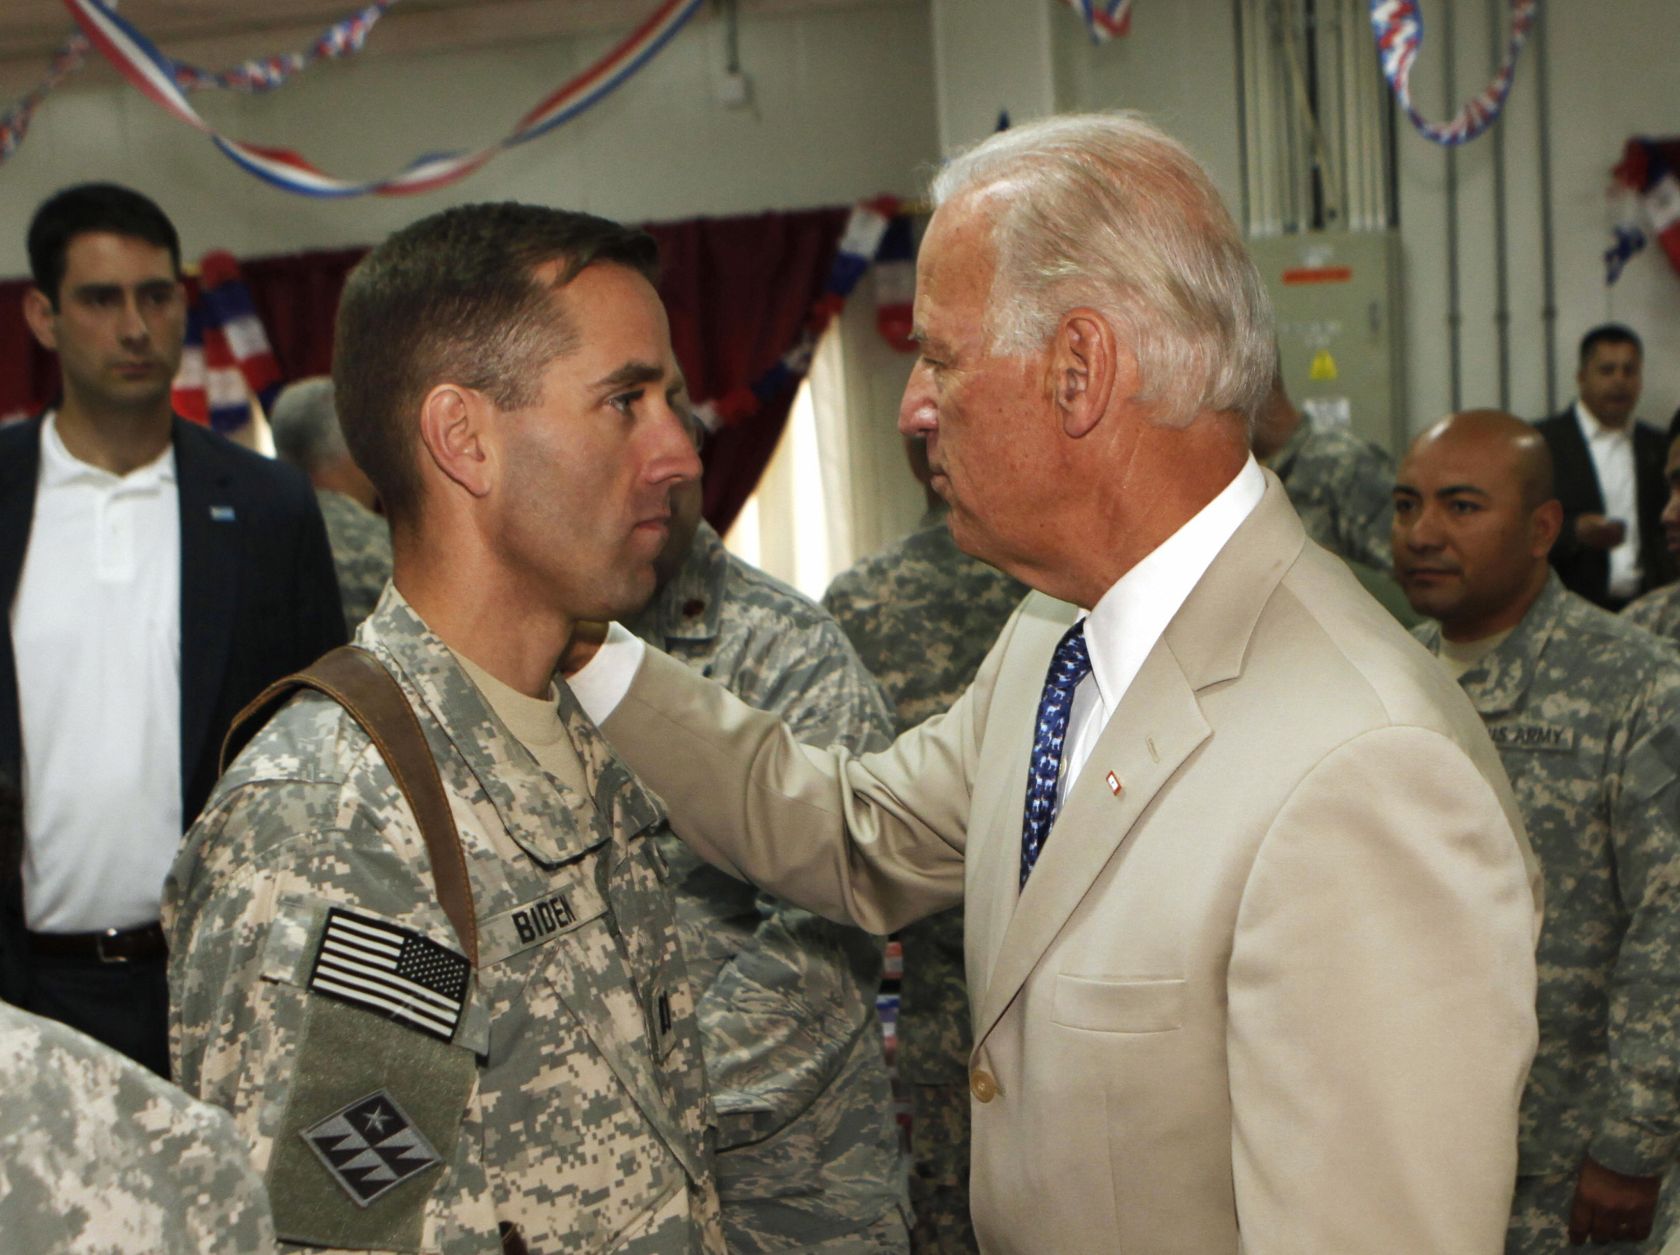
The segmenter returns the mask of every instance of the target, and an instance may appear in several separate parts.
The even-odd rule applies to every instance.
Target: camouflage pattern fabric
[[[1631,602],[1619,613],[1622,619],[1645,629],[1671,643],[1680,643],[1680,582],[1652,590]]]
[[[458,828],[478,918],[479,968],[470,974],[434,890],[423,839],[386,765],[366,735],[334,701],[307,693],[280,710],[231,766],[186,839],[166,888],[174,1072],[186,1089],[230,1111],[268,1185],[280,1240],[305,1246],[482,1255],[499,1251],[498,1221],[515,1224],[533,1252],[616,1250],[641,1255],[725,1250],[707,1144],[709,1118],[696,1019],[657,843],[664,817],[561,685],[558,712],[578,762],[571,779],[540,770],[445,647],[391,587],[357,637],[401,683],[434,753]],[[343,955],[361,946],[349,975]]]
[[[1309,536],[1317,543],[1347,559],[1388,573],[1393,567],[1390,539],[1395,468],[1391,457],[1379,447],[1340,427],[1317,425],[1310,415],[1303,414],[1299,426],[1282,448],[1266,463],[1278,475]]]
[[[1521,1107],[1518,1171],[1528,1177],[1573,1172],[1585,1153],[1622,1174],[1653,1175],[1667,1171],[1680,1144],[1680,989],[1675,980],[1680,938],[1680,671],[1660,641],[1568,592],[1553,572],[1543,592],[1509,636],[1461,677],[1461,684],[1484,719],[1506,769],[1544,875],[1546,911],[1538,952],[1540,1042]],[[1420,641],[1439,652],[1440,626],[1431,622],[1415,629]]]
[[[942,509],[931,512],[913,533],[834,579],[823,600],[895,708],[897,730],[902,732],[947,709],[970,682],[1007,619],[1026,592],[1025,586],[955,548]],[[964,978],[963,917],[960,907],[920,921],[900,933],[904,957],[898,1025],[898,1072],[911,1085],[913,1249],[919,1252],[964,1252],[977,1249],[968,1206],[969,1130],[968,1058],[971,1046],[970,1010]]]
[[[211,1251],[256,1255],[276,1249],[267,1198],[227,1114],[201,1103],[116,1052],[64,1026],[0,1002],[0,1085],[6,1113],[0,1123],[0,1232],[5,1250],[44,1255],[84,1255],[104,1251],[136,1255],[190,1255]]]
[[[907,1251],[904,1172],[874,999],[882,971],[882,941],[765,895],[713,868],[670,836],[661,841],[671,866],[682,939],[699,1000],[702,1045],[718,1120],[717,1175],[730,1251]],[[890,741],[891,721],[878,689],[829,615],[794,590],[728,553],[712,528],[702,522],[683,567],[630,627],[645,640],[721,683],[749,704],[779,714],[804,742],[865,752]]]
[[[331,490],[317,489],[316,495],[326,527],[348,631],[352,636],[360,623],[371,615],[392,572],[392,548],[387,521],[347,495]]]

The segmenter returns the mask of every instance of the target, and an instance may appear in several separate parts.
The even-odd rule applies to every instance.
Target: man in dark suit
[[[1664,467],[1667,441],[1661,431],[1632,417],[1641,391],[1642,343],[1632,330],[1620,324],[1606,324],[1590,330],[1580,341],[1577,400],[1566,410],[1537,424],[1551,452],[1557,493],[1564,509],[1564,527],[1550,558],[1567,588],[1609,609],[1618,610],[1635,597],[1675,578],[1674,562],[1665,547],[1660,517],[1667,495]]]
[[[0,852],[0,996],[82,1030],[167,1076],[165,954],[158,916],[161,888],[181,833],[196,815],[216,778],[220,740],[236,712],[268,683],[344,641],[344,625],[322,519],[304,477],[172,415],[169,390],[181,357],[186,315],[176,232],[149,199],[115,184],[88,184],[65,189],[40,206],[28,231],[34,287],[24,301],[33,335],[60,358],[61,399],[41,417],[0,432],[0,588],[9,611],[0,662],[0,776],[23,791],[23,847]]]

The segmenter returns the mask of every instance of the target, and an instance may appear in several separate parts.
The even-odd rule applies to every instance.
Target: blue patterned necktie
[[[1023,888],[1046,842],[1055,817],[1063,747],[1073,695],[1078,684],[1091,670],[1082,620],[1065,632],[1050,663],[1038,708],[1024,813],[1020,877]]]

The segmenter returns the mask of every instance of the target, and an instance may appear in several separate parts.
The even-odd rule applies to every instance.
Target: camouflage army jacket
[[[673,872],[683,943],[699,998],[704,1053],[719,1124],[718,1178],[732,1243],[760,1250],[773,1242],[752,1241],[753,1212],[771,1204],[807,1246],[852,1234],[904,1207],[903,1173],[875,1002],[883,965],[881,940],[770,897],[706,864],[676,839],[661,840]],[[750,705],[779,714],[804,742],[865,752],[886,746],[893,727],[878,687],[830,617],[803,595],[728,553],[713,528],[702,522],[683,567],[630,627],[645,640],[721,683]]]
[[[1621,618],[1647,630],[1672,644],[1680,644],[1680,582],[1657,588],[1637,598],[1620,612]]]
[[[484,1255],[499,1251],[498,1222],[516,1224],[533,1251],[722,1252],[721,1229],[706,1144],[708,1114],[694,1013],[657,843],[663,813],[614,755],[562,686],[560,715],[580,761],[572,780],[546,774],[500,722],[456,660],[392,588],[356,637],[398,678],[432,747],[459,831],[478,918],[479,968],[471,972],[435,893],[420,832],[377,749],[337,703],[306,693],[279,711],[228,769],[185,841],[165,891],[164,918],[169,933],[172,1053],[179,1083],[231,1112],[267,1182],[281,1241],[321,1247]]]
[[[195,1255],[209,1251],[257,1255],[276,1249],[267,1198],[227,1114],[200,1102],[116,1052],[60,1024],[0,1003],[0,1085],[6,1115],[0,1121],[0,1237],[6,1250],[46,1255],[117,1251],[125,1255]]]
[[[347,495],[335,491],[318,489],[316,494],[326,528],[348,632],[353,635],[360,623],[372,613],[392,572],[392,548],[387,521]]]
[[[1524,1174],[1572,1170],[1585,1152],[1617,1172],[1652,1175],[1666,1170],[1680,1144],[1680,793],[1680,669],[1659,641],[1565,590],[1556,574],[1512,634],[1460,680],[1485,721],[1514,790],[1544,876],[1545,916],[1539,944],[1539,1045],[1522,1103],[1519,1169]],[[1439,652],[1439,626],[1431,621],[1414,630],[1427,646]]]
[[[955,547],[942,508],[930,512],[913,533],[836,577],[823,599],[893,703],[901,732],[945,711],[970,683],[1003,626],[1026,592],[1026,586]],[[964,969],[962,910],[957,908],[915,923],[901,932],[904,961],[899,1022],[899,1074],[917,1084],[967,1084],[971,1032]]]
[[[1267,463],[1283,484],[1311,539],[1340,556],[1387,573],[1393,566],[1390,538],[1395,467],[1386,452],[1341,427],[1316,425],[1310,415],[1303,415],[1295,433]]]

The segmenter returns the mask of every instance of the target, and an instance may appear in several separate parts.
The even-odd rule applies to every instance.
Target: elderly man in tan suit
[[[1203,172],[1177,144],[1131,116],[1053,118],[998,134],[943,169],[918,267],[915,331],[922,350],[901,406],[901,430],[923,436],[958,545],[1034,586],[966,696],[883,752],[859,757],[801,749],[780,726],[614,628],[575,686],[620,751],[671,806],[674,824],[708,859],[825,914],[883,932],[967,896],[966,959],[974,1009],[972,1205],[986,1252],[1492,1253],[1501,1247],[1512,1189],[1518,1100],[1535,1044],[1536,877],[1509,788],[1479,719],[1450,680],[1304,531],[1279,484],[1250,458],[1245,424],[1265,398],[1273,369],[1270,309],[1237,230]]]

